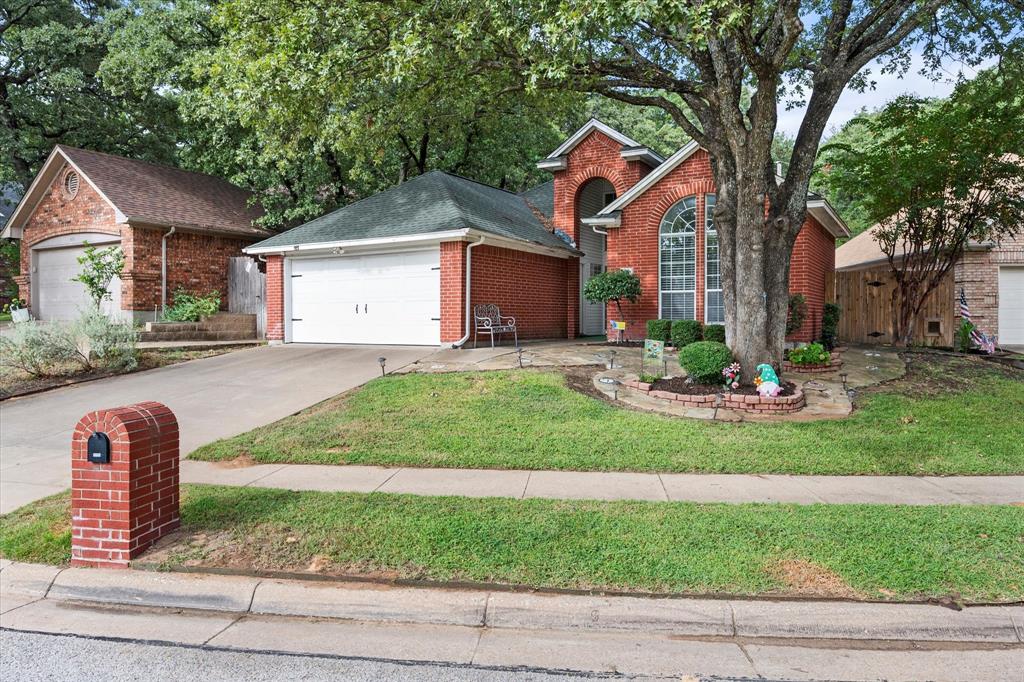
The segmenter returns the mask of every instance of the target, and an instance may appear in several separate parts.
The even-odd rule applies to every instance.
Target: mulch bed
[[[734,395],[758,395],[756,387],[749,385],[742,386],[738,389],[727,391],[720,385],[689,384],[684,377],[674,377],[672,378],[661,378],[652,384],[651,389],[686,395],[709,395],[721,393],[728,393]],[[796,385],[791,382],[782,382],[779,397],[795,395]]]

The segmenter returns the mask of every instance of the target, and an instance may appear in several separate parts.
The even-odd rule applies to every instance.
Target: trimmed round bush
[[[677,348],[681,348],[698,341],[702,340],[702,326],[700,322],[695,320],[675,320],[671,326],[671,336],[672,344]]]
[[[717,384],[723,381],[722,370],[733,362],[733,356],[729,348],[723,343],[711,341],[699,341],[690,344],[680,349],[678,355],[680,365],[695,382],[702,384]]]
[[[655,319],[657,320],[648,320],[646,324],[646,333],[648,339],[660,340],[668,342],[670,338],[671,320]]]
[[[708,341],[715,341],[721,343],[725,343],[726,339],[726,333],[724,325],[713,324],[704,326],[703,331],[703,340]]]

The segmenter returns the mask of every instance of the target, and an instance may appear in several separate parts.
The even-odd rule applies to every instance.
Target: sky
[[[877,82],[875,88],[860,93],[848,88],[841,97],[830,118],[826,133],[826,138],[859,112],[862,108],[875,109],[903,94],[910,94],[927,97],[944,97],[952,91],[958,74],[962,72],[967,78],[971,78],[980,70],[990,64],[983,64],[977,68],[952,60],[944,65],[945,76],[942,81],[934,81],[918,73],[923,64],[922,58],[916,53],[910,70],[901,78],[894,74],[881,74],[877,63],[872,63],[869,67],[872,73],[870,80]],[[778,130],[790,136],[796,136],[805,108],[789,110],[780,109]]]

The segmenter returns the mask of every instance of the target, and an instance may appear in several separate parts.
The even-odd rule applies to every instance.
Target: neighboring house
[[[708,153],[691,143],[666,160],[635,141],[593,119],[537,165],[553,173],[555,179],[518,195],[442,172],[431,172],[245,249],[267,259],[268,339],[289,342],[375,343],[438,345],[460,342],[473,333],[468,304],[494,303],[517,320],[520,338],[567,338],[608,333],[605,306],[587,303],[582,297],[582,283],[604,269],[630,268],[641,278],[644,294],[637,304],[624,304],[632,338],[643,337],[645,320],[661,317],[721,322],[725,318],[718,272],[717,244],[708,210],[715,198]],[[849,235],[845,226],[824,199],[810,198],[808,219],[794,247],[790,289],[805,294],[809,303],[808,319],[792,340],[812,340],[820,331],[821,307],[831,294],[835,238]]]
[[[16,281],[34,316],[43,320],[75,318],[88,299],[84,286],[72,280],[81,269],[78,260],[87,244],[102,247],[120,245],[126,257],[122,276],[111,283],[109,299],[103,307],[117,317],[139,320],[153,320],[179,287],[202,295],[217,289],[226,305],[228,257],[242,255],[242,248],[273,233],[252,224],[261,212],[249,206],[250,194],[220,178],[136,160],[59,145],[53,150],[10,218],[1,236],[21,239],[21,271]]]
[[[926,302],[915,323],[914,343],[932,346],[952,346],[959,315],[960,291],[964,292],[973,321],[982,333],[997,336],[1000,345],[1024,345],[1024,230],[1015,236],[996,243],[972,243]],[[874,236],[874,227],[858,235],[836,250],[836,300],[843,308],[839,333],[844,341],[860,343],[893,343],[891,295],[895,285],[886,256]]]

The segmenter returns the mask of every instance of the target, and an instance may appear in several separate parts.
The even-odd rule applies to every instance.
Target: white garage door
[[[85,247],[79,247],[40,249],[35,251],[35,268],[31,306],[34,315],[41,320],[68,320],[75,319],[92,304],[84,284],[71,280],[80,273],[81,267],[77,259],[84,254]],[[121,304],[121,280],[115,277],[108,288],[110,299],[103,302],[101,308],[109,314],[120,314]]]
[[[1015,345],[1024,343],[1024,267],[1000,267],[999,272],[999,290],[998,295],[999,323],[998,340],[1000,344]]]
[[[439,249],[391,254],[302,259],[290,259],[290,340],[294,342],[325,343],[440,345],[440,272]]]

